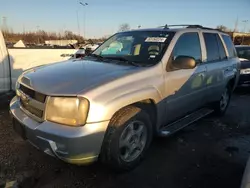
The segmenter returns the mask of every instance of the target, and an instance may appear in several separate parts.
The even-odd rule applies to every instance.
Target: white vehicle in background
[[[85,54],[85,49],[83,48],[79,48],[76,52],[70,59],[82,58],[85,57],[86,53]]]
[[[83,48],[91,50],[92,51],[93,51],[100,46],[97,44],[88,44]]]
[[[5,43],[5,42],[2,34],[0,30],[0,94],[10,91],[14,89],[17,78],[22,74],[22,72],[33,67],[49,64],[61,61],[67,60],[71,57],[75,57],[75,52],[76,54],[77,49],[32,49],[24,48],[14,49],[16,48],[11,49],[7,49]]]

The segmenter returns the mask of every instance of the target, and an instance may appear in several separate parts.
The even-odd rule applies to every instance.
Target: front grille
[[[25,103],[22,99],[21,97],[20,100],[20,101],[23,108],[32,114],[40,118],[44,117],[43,116],[43,111],[35,108],[30,105]]]
[[[21,82],[25,84],[26,85],[31,86],[30,81],[28,78],[24,77],[22,77],[21,80]]]
[[[21,107],[28,112],[39,119],[39,121],[41,121],[43,117],[44,112],[44,108],[46,99],[46,95],[42,94],[31,89],[27,87],[22,84],[20,84],[19,90],[21,91],[20,101]]]
[[[29,88],[24,86],[25,85],[20,84],[20,88],[19,89],[24,93],[30,97],[40,102],[44,103],[46,99],[46,95],[40,93],[33,90]]]

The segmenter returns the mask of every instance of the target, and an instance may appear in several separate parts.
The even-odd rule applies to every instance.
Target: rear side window
[[[207,62],[216,61],[220,60],[220,55],[219,48],[217,40],[217,38],[216,34],[212,33],[203,33],[204,38],[206,47],[207,55]]]
[[[177,42],[175,46],[172,54],[173,58],[174,59],[179,56],[187,56],[192,57],[198,62],[202,61],[201,60],[201,49],[199,37],[198,33],[183,33],[185,34],[181,35]]]
[[[216,34],[217,38],[218,45],[219,49],[220,57],[221,60],[226,59],[227,59],[227,58],[226,54],[225,49],[221,40],[221,39],[218,34]]]
[[[227,48],[228,54],[230,59],[231,58],[238,56],[236,54],[235,48],[231,39],[230,36],[226,35],[222,35],[222,37]]]

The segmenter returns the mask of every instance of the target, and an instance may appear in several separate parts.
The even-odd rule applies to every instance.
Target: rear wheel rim
[[[119,145],[120,157],[123,161],[127,162],[131,162],[138,158],[143,151],[145,147],[147,140],[147,131],[145,123],[144,123],[140,121],[136,120],[131,122],[127,125],[127,126],[123,131],[120,137],[119,141]]]
[[[230,98],[228,89],[226,88],[221,97],[220,104],[221,111],[224,111],[226,108],[229,102],[229,98]]]

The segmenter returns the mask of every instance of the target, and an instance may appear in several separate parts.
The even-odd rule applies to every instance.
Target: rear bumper
[[[33,145],[47,154],[58,158],[66,162],[74,164],[83,164],[92,162],[97,160],[99,154],[101,149],[102,144],[106,129],[108,125],[109,121],[102,122],[90,124],[80,127],[72,127],[46,121],[40,123],[34,120],[24,113],[20,108],[19,100],[15,96],[10,103],[10,113],[15,123],[20,124],[25,133],[25,138]]]

